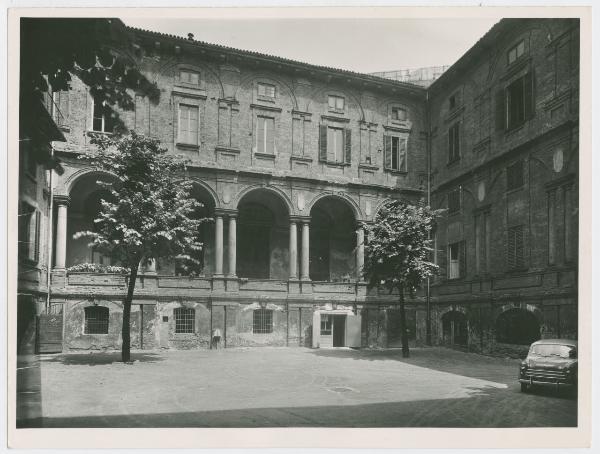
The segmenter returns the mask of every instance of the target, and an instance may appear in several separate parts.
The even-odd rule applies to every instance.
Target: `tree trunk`
[[[131,362],[130,355],[131,342],[130,329],[130,323],[131,307],[139,266],[139,262],[131,265],[127,293],[123,303],[123,313],[122,336],[122,362]]]
[[[401,340],[402,348],[402,355],[405,359],[409,357],[409,351],[408,338],[406,326],[406,320],[404,300],[404,293],[403,286],[399,286],[400,317]]]

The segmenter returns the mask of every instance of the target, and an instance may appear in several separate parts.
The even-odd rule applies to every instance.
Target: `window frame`
[[[110,311],[108,307],[104,306],[92,305],[94,306],[88,306],[84,308],[84,325],[83,334],[88,335],[109,335]],[[98,317],[95,319],[93,319],[94,323],[94,330],[98,329],[98,326],[102,328],[102,332],[96,331],[90,332],[90,314],[91,311],[97,312],[96,316],[105,314],[106,317],[101,319]]]
[[[174,309],[173,312],[173,316],[175,323],[174,330],[175,334],[195,334],[196,330],[195,322],[196,312],[194,308],[191,308],[182,306]]]
[[[506,240],[507,250],[506,249],[507,269],[510,271],[520,271],[526,269],[525,258],[525,227],[524,223],[519,225],[513,226],[507,228],[507,236]]]
[[[385,169],[390,171],[406,173],[408,170],[408,138],[385,133],[384,138]],[[400,167],[401,158],[403,149],[404,155],[404,168]],[[394,167],[394,156],[396,160],[396,164]],[[394,150],[394,143],[396,143],[396,150]]]
[[[179,71],[178,78],[178,82],[182,84],[184,84],[188,86],[199,87],[201,84],[201,73],[198,71],[186,68],[180,68]],[[197,77],[197,82],[190,82],[192,81],[182,79],[182,74],[187,74],[191,76],[194,75]]]
[[[110,130],[106,130],[107,121],[106,120],[107,113],[105,110],[113,111],[111,107],[107,105],[106,100],[101,101],[101,105],[103,106],[102,117],[96,116],[96,109],[98,102],[93,95],[91,98],[91,132],[97,133],[108,134],[113,134],[114,130],[115,124],[110,125]],[[95,123],[97,119],[101,119],[101,130],[95,129]]]
[[[345,97],[343,96],[333,94],[329,94],[328,97],[328,108],[330,111],[339,112],[344,112],[346,104],[345,103]],[[341,107],[338,106],[338,101],[341,101]],[[331,100],[334,100],[333,105],[332,104]]]
[[[272,334],[274,326],[273,319],[273,315],[274,311],[271,309],[260,308],[262,309],[255,309],[253,312],[253,334]]]
[[[177,107],[177,144],[190,147],[199,147],[200,143],[200,139],[199,135],[200,131],[200,106],[196,104],[183,102],[178,102]],[[189,136],[182,139],[182,107],[186,109],[193,109],[196,111],[195,134],[195,142],[190,142],[186,140],[193,136],[191,136],[192,131],[188,129],[186,131]],[[187,121],[188,127],[191,125],[189,113],[188,115]]]
[[[255,152],[260,154],[271,155],[275,156],[275,119],[273,116],[265,115],[256,115],[255,141],[254,142]],[[270,151],[269,146],[268,134],[269,128],[266,126],[270,123],[272,125],[271,132],[271,136]],[[262,134],[262,140],[263,150],[259,149],[259,139]],[[263,123],[263,131],[260,131],[261,120]],[[268,122],[265,120],[271,120]]]
[[[451,164],[460,161],[461,157],[460,148],[460,121],[457,121],[449,127],[448,132],[448,164]]]
[[[395,107],[391,107],[391,109],[390,116],[392,121],[395,122],[402,123],[407,121],[408,119],[408,113],[407,109],[404,108],[399,106],[393,106]],[[400,119],[399,112],[403,112],[403,118],[401,118]]]
[[[276,87],[276,85],[270,83],[264,82],[257,82],[257,94],[258,98],[263,98],[265,99],[272,100],[276,99],[277,92]],[[261,87],[263,88],[267,88],[272,89],[272,96],[268,94],[268,90],[265,90],[265,92],[261,94]]]
[[[511,47],[507,52],[507,65],[511,65],[516,62],[525,55],[525,40],[521,39],[518,43]],[[515,58],[511,60],[511,54],[514,51]],[[521,53],[519,53],[519,48],[521,48]]]
[[[447,249],[447,280],[457,280],[465,277],[466,273],[466,244],[465,239],[448,244]],[[452,259],[452,249],[456,247],[456,259]]]
[[[323,336],[328,336],[332,335],[333,317],[329,314],[321,314],[320,329],[320,335]]]
[[[459,214],[462,210],[462,186],[458,186],[447,193],[447,203],[448,215]],[[457,205],[456,209],[452,209],[451,202],[451,195],[457,193]]]

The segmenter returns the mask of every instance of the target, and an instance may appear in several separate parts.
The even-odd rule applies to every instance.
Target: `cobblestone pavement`
[[[520,392],[517,380],[518,360],[493,358],[440,348],[412,349],[411,358],[403,359],[399,350],[371,351],[337,350],[313,350],[301,348],[254,348],[225,350],[134,352],[134,364],[119,363],[120,353],[83,353],[42,356],[40,363],[41,396],[39,403],[42,417],[21,421],[21,426],[64,427],[416,427],[496,427],[575,426],[577,422],[577,401],[575,397],[546,388],[526,395]]]

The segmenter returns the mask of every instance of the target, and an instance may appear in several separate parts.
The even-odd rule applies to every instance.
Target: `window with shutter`
[[[459,132],[460,130],[458,122],[451,127],[449,128],[448,137],[449,163],[454,162],[460,159],[460,141]]]
[[[518,127],[527,120],[533,117],[534,113],[534,82],[533,73],[530,72],[511,83],[506,89],[507,123],[507,129]]]
[[[199,110],[198,106],[179,104],[178,127],[178,142],[183,144],[198,145],[198,118]]]
[[[344,151],[345,155],[344,158],[344,162],[347,164],[351,164],[351,130],[347,128],[345,129],[344,138]]]
[[[450,244],[448,247],[448,279],[457,279],[466,276],[466,252],[465,241],[460,241]]]
[[[196,71],[184,70],[180,70],[179,77],[180,82],[187,84],[194,85],[199,85],[200,77],[199,73],[195,72]]]
[[[326,125],[319,125],[319,161],[323,162],[327,162],[327,143],[328,129]]]
[[[453,214],[459,212],[461,208],[461,186],[452,190],[448,194],[448,214]]]
[[[507,248],[507,264],[509,269],[520,269],[524,268],[524,228],[523,224],[518,226],[515,226],[508,229]]]
[[[392,137],[388,135],[384,135],[384,155],[385,153],[384,165],[386,169],[392,169],[392,151],[391,147]]]
[[[256,138],[256,151],[260,153],[270,154],[274,154],[274,118],[268,117],[264,117],[260,116],[257,117]]]
[[[385,159],[385,168],[389,170],[402,171],[407,171],[407,140],[400,137],[384,135]]]
[[[347,150],[346,151],[344,140],[346,133],[345,129],[332,127],[327,127],[327,132],[326,161],[332,163],[344,163]]]
[[[106,102],[99,97],[92,98],[92,130],[98,132],[113,132],[114,126],[114,121],[112,109],[108,106]]]

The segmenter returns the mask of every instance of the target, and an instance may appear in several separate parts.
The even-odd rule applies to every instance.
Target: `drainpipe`
[[[431,136],[432,138],[429,98],[429,89],[426,93],[426,107],[427,129],[426,141],[427,159],[427,206],[431,207]],[[426,286],[426,343],[428,346],[432,346],[431,329],[431,309],[430,286],[430,277],[427,277]],[[431,232],[428,232],[428,240],[431,240]]]
[[[49,184],[49,208],[47,232],[47,277],[47,283],[46,311],[47,314],[50,308],[51,290],[51,277],[52,257],[53,249],[52,245],[53,207],[53,176],[54,170],[51,166],[49,170],[48,186]],[[54,158],[54,149],[52,145],[50,145],[51,161],[52,162]]]

